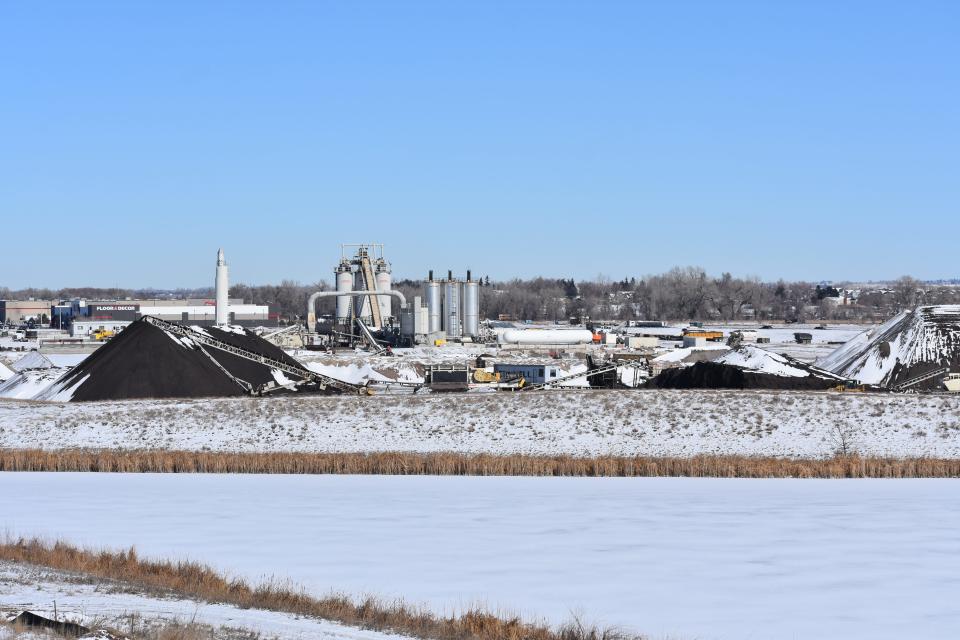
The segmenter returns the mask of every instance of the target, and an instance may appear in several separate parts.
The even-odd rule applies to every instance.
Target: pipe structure
[[[316,327],[316,321],[315,304],[317,299],[325,297],[356,296],[389,296],[396,297],[399,301],[401,310],[407,308],[407,301],[403,293],[397,290],[384,291],[362,290],[355,290],[350,292],[334,291],[315,292],[309,296],[307,304],[307,331],[314,334]]]

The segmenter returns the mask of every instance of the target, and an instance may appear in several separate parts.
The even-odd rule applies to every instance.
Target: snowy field
[[[0,493],[8,497],[0,523],[7,532],[61,536],[74,543],[123,547],[134,544],[143,556],[194,558],[252,579],[268,576],[288,577],[319,596],[333,590],[397,596],[447,612],[476,603],[558,623],[581,614],[586,620],[670,639],[817,638],[954,638],[959,627],[960,509],[954,480],[779,480],[176,475],[22,474],[0,474]]]
[[[287,614],[162,596],[158,593],[131,591],[131,587],[122,583],[100,580],[88,584],[82,576],[19,564],[0,562],[0,609],[16,613],[25,610],[50,618],[54,617],[54,601],[58,619],[89,626],[107,627],[124,630],[129,628],[131,615],[142,617],[142,625],[155,626],[164,622],[184,624],[193,623],[210,627],[225,637],[241,638],[257,633],[263,638],[278,638],[302,640],[400,640],[406,637],[375,632],[324,621]],[[5,638],[0,627],[0,639]]]
[[[0,399],[0,448],[158,448],[192,450],[353,452],[360,451],[436,451],[593,455],[664,455],[727,454],[823,457],[836,453],[841,431],[855,452],[867,455],[960,457],[960,396],[847,394],[833,392],[721,391],[562,391],[447,395],[437,394],[343,398],[318,396],[55,404]]]

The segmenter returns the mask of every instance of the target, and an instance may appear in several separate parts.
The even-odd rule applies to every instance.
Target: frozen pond
[[[588,621],[670,638],[955,638],[960,620],[960,482],[947,480],[783,480],[519,478],[48,474],[0,473],[0,493],[6,498],[0,524],[8,533],[59,536],[76,543],[122,547],[135,544],[142,555],[191,557],[254,578],[270,575],[289,577],[318,593],[335,590],[398,596],[445,611],[474,602],[559,622],[581,613]]]

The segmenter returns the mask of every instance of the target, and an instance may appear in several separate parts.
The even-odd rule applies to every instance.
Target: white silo
[[[382,257],[376,261],[375,270],[376,290],[379,292],[386,292],[391,290],[392,284],[392,278],[390,265]],[[381,317],[385,322],[387,318],[392,317],[392,296],[376,296],[380,307]]]
[[[472,337],[476,337],[479,333],[479,282],[472,280],[471,273],[468,269],[467,274],[467,278],[463,285],[463,334]]]
[[[428,333],[434,333],[442,330],[442,295],[440,283],[434,280],[432,269],[425,285],[425,297],[428,314]]]
[[[336,291],[341,293],[352,291],[353,285],[353,276],[350,261],[343,258],[341,262],[335,270],[336,284]],[[345,295],[336,298],[336,318],[338,322],[344,322],[349,320],[350,312],[351,296]]]
[[[223,326],[229,324],[229,286],[228,269],[225,259],[224,253],[221,247],[218,251],[216,274],[215,279],[215,322],[217,326]]]
[[[448,278],[444,283],[444,323],[446,336],[455,338],[462,336],[460,301],[461,287],[461,283],[452,277],[452,272],[448,272]]]

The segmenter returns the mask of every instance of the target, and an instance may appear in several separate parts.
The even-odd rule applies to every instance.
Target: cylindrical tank
[[[218,253],[215,281],[215,321],[218,326],[229,325],[229,298],[228,293],[229,289],[228,268],[226,264],[223,250],[219,248]]]
[[[425,298],[428,311],[428,332],[432,333],[441,331],[443,327],[442,322],[442,295],[440,283],[433,280],[433,272],[430,271],[429,279],[425,284]]]
[[[458,337],[462,336],[460,301],[461,287],[461,283],[457,280],[450,278],[444,282],[444,298],[443,302],[444,308],[444,326],[447,337]]]
[[[467,280],[463,285],[463,332],[465,336],[476,337],[479,333],[479,283],[470,278],[469,270]]]
[[[353,276],[349,261],[343,260],[335,270],[336,288],[336,292],[348,292],[352,291],[353,285]],[[339,296],[336,300],[336,318],[339,323],[348,320],[350,315],[351,296]]]
[[[384,259],[379,258],[375,266],[376,291],[381,292],[391,291],[392,279],[390,265]],[[392,296],[377,296],[382,317],[385,322],[387,318],[392,317]]]
[[[500,343],[507,344],[555,345],[590,344],[593,339],[592,331],[581,329],[509,329],[500,334]]]

